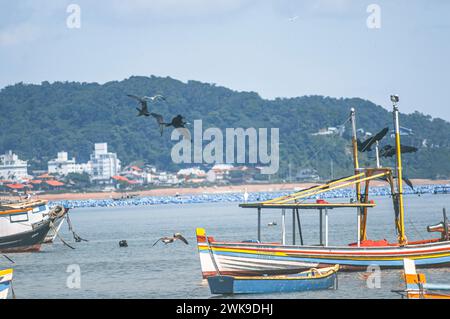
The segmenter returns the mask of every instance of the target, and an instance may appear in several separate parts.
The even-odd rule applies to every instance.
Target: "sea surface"
[[[195,238],[195,227],[203,227],[209,235],[221,240],[240,240],[256,239],[257,210],[239,208],[236,203],[178,204],[132,207],[96,208],[78,208],[70,211],[70,216],[76,232],[89,242],[75,243],[65,223],[62,228],[61,236],[77,249],[66,248],[58,239],[54,244],[44,245],[40,253],[9,254],[15,262],[14,289],[18,298],[221,298],[210,294],[206,281],[202,280]],[[401,298],[391,290],[403,289],[401,270],[382,270],[378,288],[368,288],[368,283],[375,283],[367,273],[339,273],[339,289],[304,293],[246,295],[245,298]],[[442,209],[446,205],[450,215],[450,195],[411,195],[406,197],[406,229],[409,240],[431,238],[426,229],[427,225],[438,223],[442,220]],[[375,198],[378,206],[369,211],[368,228],[368,239],[387,239],[395,242],[394,216],[391,199],[386,198]],[[354,209],[329,211],[329,242],[333,245],[347,244],[356,241],[356,214]],[[281,215],[279,210],[267,210],[262,213],[262,241],[281,241]],[[319,240],[318,226],[319,222],[318,214],[314,211],[303,211],[301,217],[305,244],[317,244]],[[450,268],[423,270],[429,282],[450,283]],[[179,241],[169,245],[159,243],[152,248],[153,243],[161,236],[169,236],[178,231],[188,239],[189,246]],[[292,216],[288,212],[287,216],[288,242],[291,238]],[[0,268],[12,266],[5,259],[0,259]],[[78,269],[80,274],[79,288],[73,279]],[[119,240],[127,240],[129,247],[119,248]],[[278,226],[268,227],[267,223],[277,221]]]

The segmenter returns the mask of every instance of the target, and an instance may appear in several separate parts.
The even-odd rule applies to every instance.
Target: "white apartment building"
[[[5,154],[0,156],[0,178],[10,180],[19,180],[28,177],[28,165],[27,161],[20,160],[17,155],[10,150]]]
[[[109,153],[107,143],[96,143],[95,146],[94,153],[92,154],[88,163],[90,166],[91,171],[90,172],[91,180],[102,183],[109,183],[112,176],[118,175],[120,170],[120,161],[117,157],[117,153]]]
[[[63,151],[57,153],[57,158],[52,160],[48,162],[48,172],[51,174],[57,174],[65,176],[71,173],[80,173],[78,174],[86,173],[90,174],[91,170],[91,167],[89,163],[83,164],[77,164],[75,158],[68,159],[68,153]]]

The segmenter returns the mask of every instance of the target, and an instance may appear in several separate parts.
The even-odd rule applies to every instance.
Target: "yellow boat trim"
[[[4,276],[6,275],[13,274],[13,269],[6,269],[4,270],[0,270],[0,276]]]

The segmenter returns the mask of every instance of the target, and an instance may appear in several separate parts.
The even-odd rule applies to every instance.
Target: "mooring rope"
[[[12,295],[12,299],[16,299],[16,296],[13,285],[13,279],[11,279],[10,284],[11,291]]]
[[[50,228],[55,232],[56,236],[60,239],[62,243],[72,249],[76,249],[74,247],[70,245],[60,236],[58,231],[54,225],[52,221],[50,221]]]
[[[15,263],[11,258],[6,255],[2,254],[3,257],[12,263],[15,264]]]
[[[72,232],[74,240],[77,242],[79,242],[83,241],[88,242],[88,240],[86,239],[81,238],[73,229],[73,228],[69,215],[69,213],[66,214],[66,219],[69,227],[69,231]]]

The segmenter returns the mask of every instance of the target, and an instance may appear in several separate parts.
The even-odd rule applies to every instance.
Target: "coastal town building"
[[[71,173],[80,173],[78,174],[86,173],[90,174],[91,168],[90,163],[82,164],[77,164],[74,157],[70,159],[68,157],[68,153],[63,151],[57,153],[57,158],[49,161],[48,164],[48,174],[56,174],[60,175],[65,176]]]
[[[340,125],[342,126],[335,127],[331,127],[320,129],[318,132],[310,134],[313,136],[327,136],[338,135],[342,137],[345,132],[345,125]]]
[[[217,164],[212,167],[210,171],[208,171],[208,180],[211,182],[220,182],[226,180],[230,173],[234,168],[234,166],[230,164]]]
[[[115,153],[108,152],[108,147],[107,143],[96,143],[94,147],[94,153],[90,155],[90,160],[87,164],[90,166],[90,170],[89,174],[93,182],[104,183],[111,183],[111,178],[119,174],[120,170],[120,161],[117,157],[117,154]]]
[[[19,156],[15,154],[10,150],[6,154],[0,155],[0,179],[16,181],[28,177],[28,165],[27,161],[21,160],[17,157]]]

